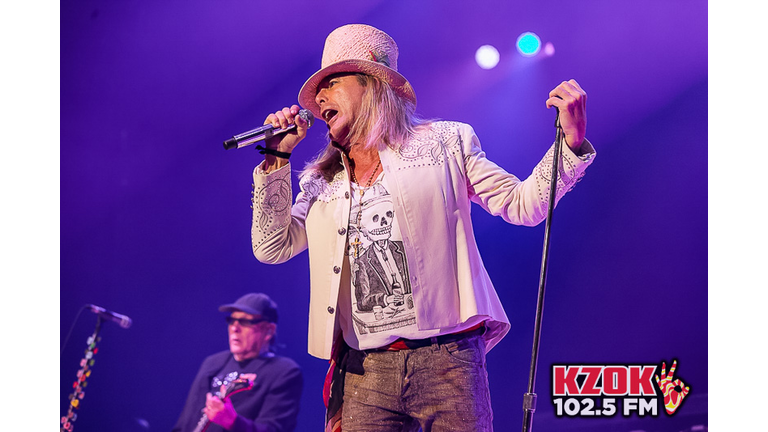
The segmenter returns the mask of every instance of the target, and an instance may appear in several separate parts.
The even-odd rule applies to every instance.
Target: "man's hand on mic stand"
[[[586,115],[586,104],[587,94],[574,79],[568,81],[564,81],[549,93],[549,97],[546,101],[547,108],[556,107],[559,111],[559,119],[567,144],[576,155],[580,155],[581,146],[585,137],[587,116]]]
[[[276,135],[269,139],[265,140],[265,148],[285,153],[291,153],[298,144],[306,135],[308,127],[308,122],[298,115],[301,108],[297,104],[290,107],[286,107],[281,110],[269,115],[264,122],[264,126],[270,124],[276,129],[283,129],[295,124],[296,128],[286,133]],[[264,170],[267,174],[288,164],[288,159],[275,156],[269,154],[265,154],[265,163]]]

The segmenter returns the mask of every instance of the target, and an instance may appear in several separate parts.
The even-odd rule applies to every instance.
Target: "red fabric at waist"
[[[389,344],[377,349],[378,350],[396,351],[406,349],[410,349],[406,344],[406,339],[401,338]],[[460,334],[472,332],[481,328],[484,326],[484,322],[480,322],[474,326],[456,333],[452,333],[452,335],[460,335]],[[439,338],[449,335],[440,335],[436,337]],[[432,340],[431,339],[425,339],[422,341],[426,342]]]

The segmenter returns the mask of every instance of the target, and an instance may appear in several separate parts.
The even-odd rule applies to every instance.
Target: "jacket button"
[[[335,310],[334,309],[333,307],[329,306],[328,305],[327,312],[328,310],[329,314],[333,314]]]
[[[345,198],[348,199],[349,199],[349,192],[345,192]]]
[[[342,235],[346,234],[346,229],[342,227],[343,228],[339,228],[338,232],[341,236]]]
[[[333,270],[336,274],[340,273],[341,269],[340,267],[336,266],[334,266]]]

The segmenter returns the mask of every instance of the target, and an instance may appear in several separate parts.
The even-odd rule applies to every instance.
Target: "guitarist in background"
[[[227,313],[229,349],[209,356],[203,362],[189,392],[183,412],[171,432],[191,432],[196,430],[199,424],[207,423],[206,432],[286,432],[295,430],[303,385],[302,373],[298,365],[291,359],[274,354],[278,316],[277,306],[267,295],[260,293],[250,293],[241,297],[234,303],[221,306],[219,310]],[[225,394],[225,387],[240,375],[251,377],[255,374],[252,389],[229,395]]]

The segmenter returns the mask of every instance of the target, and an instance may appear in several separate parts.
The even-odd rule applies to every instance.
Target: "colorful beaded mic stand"
[[[84,389],[87,385],[87,380],[90,376],[92,367],[95,361],[93,357],[98,353],[98,349],[96,345],[102,338],[98,336],[102,322],[102,317],[98,316],[94,333],[87,339],[87,346],[84,356],[80,362],[80,368],[77,373],[77,378],[73,384],[74,392],[69,395],[70,404],[67,415],[61,418],[61,425],[60,432],[72,432],[77,415],[76,411],[79,409],[81,402],[84,397]]]

